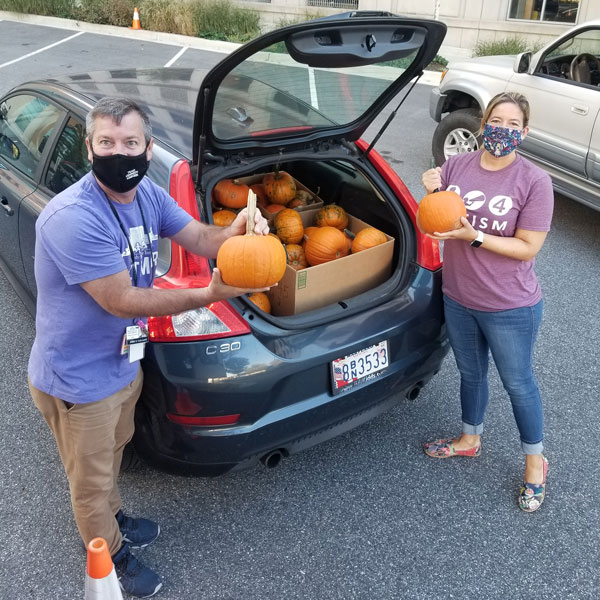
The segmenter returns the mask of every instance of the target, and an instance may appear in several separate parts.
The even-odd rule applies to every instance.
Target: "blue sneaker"
[[[115,569],[120,586],[123,591],[132,596],[142,598],[149,598],[158,592],[162,586],[162,582],[160,576],[152,570],[141,563],[130,551],[128,544],[123,544],[120,550],[112,557]]]
[[[141,518],[137,519],[125,515],[121,509],[115,516],[117,520],[123,538],[123,542],[128,544],[130,548],[144,548],[155,540],[161,531],[159,525],[147,519]]]

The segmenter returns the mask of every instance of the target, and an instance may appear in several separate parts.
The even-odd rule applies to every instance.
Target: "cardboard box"
[[[391,276],[394,239],[386,235],[388,241],[378,246],[323,264],[296,271],[288,265],[283,278],[276,287],[269,291],[272,313],[277,316],[289,316],[309,311],[356,296],[383,283]],[[364,221],[349,215],[348,229],[355,233],[368,226]],[[305,227],[313,224],[317,209],[300,213]]]
[[[309,192],[316,201],[310,204],[311,205],[297,207],[293,210],[300,212],[321,208],[324,204],[324,201],[316,194],[301,183],[301,182],[294,178],[297,190],[303,190]],[[257,183],[261,183],[265,173],[262,173],[249,176],[235,178],[249,186]],[[270,226],[273,226],[274,214],[267,211],[259,207],[261,213],[267,220]]]

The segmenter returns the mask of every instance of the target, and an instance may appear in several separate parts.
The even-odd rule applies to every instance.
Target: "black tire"
[[[140,467],[142,464],[140,459],[134,448],[132,443],[130,442],[124,448],[122,460],[120,470],[121,473],[134,470]]]
[[[438,125],[434,133],[432,141],[432,153],[436,166],[441,166],[449,156],[461,153],[477,151],[481,146],[481,137],[475,134],[480,129],[482,113],[476,109],[470,108],[457,110],[448,114]]]

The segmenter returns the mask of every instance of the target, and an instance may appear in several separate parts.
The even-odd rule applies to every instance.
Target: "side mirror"
[[[529,70],[531,63],[532,56],[532,52],[525,52],[516,56],[513,67],[513,70],[517,73],[525,73]]]
[[[20,151],[16,144],[9,138],[5,134],[0,134],[0,154],[1,154],[14,160],[18,160],[20,156]]]

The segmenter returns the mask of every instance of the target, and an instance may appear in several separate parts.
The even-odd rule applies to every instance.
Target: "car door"
[[[90,170],[85,141],[85,126],[82,120],[76,116],[69,115],[53,146],[50,150],[50,156],[47,169],[42,172],[40,184],[36,192],[23,199],[19,208],[19,234],[21,242],[21,253],[27,284],[33,296],[37,296],[34,273],[35,227],[35,222],[43,209],[52,197],[76,182]]]
[[[26,286],[27,282],[21,256],[19,236],[19,210],[22,199],[34,193],[48,150],[48,144],[52,142],[57,123],[64,117],[64,111],[50,102],[31,93],[24,92],[11,94],[0,102],[0,205],[2,209],[0,216],[0,258],[7,274],[20,287]]]
[[[522,146],[522,150],[549,164],[582,177],[588,177],[588,155],[595,123],[600,112],[599,63],[593,64],[588,81],[577,81],[573,76],[580,78],[578,72],[572,73],[570,67],[574,59],[584,54],[600,57],[600,28],[589,28],[561,38],[541,56],[537,63],[529,73],[516,73],[507,86],[507,90],[523,93],[529,100],[531,106],[530,133]]]

